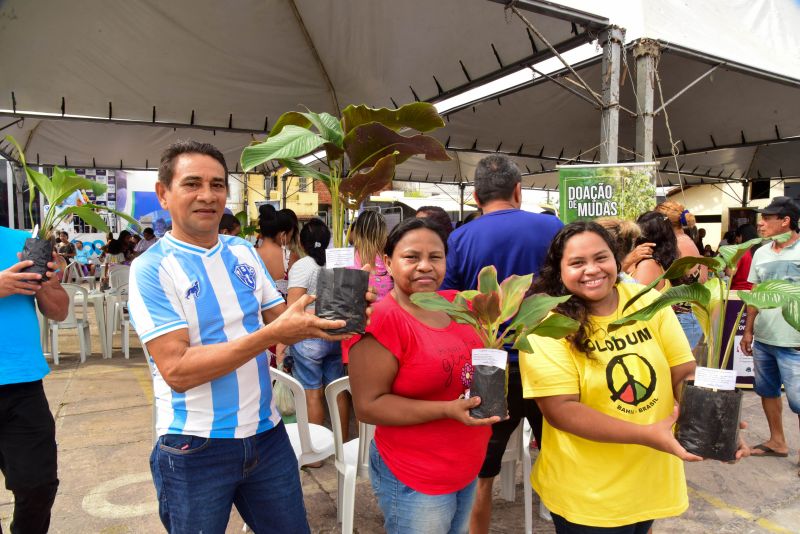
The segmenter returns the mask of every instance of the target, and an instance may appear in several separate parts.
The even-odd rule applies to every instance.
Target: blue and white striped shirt
[[[251,244],[239,237],[220,235],[218,243],[210,249],[195,246],[178,240],[168,233],[132,263],[129,290],[129,307],[131,319],[142,342],[146,343],[171,331],[187,329],[190,346],[218,344],[234,340],[256,331],[264,325],[261,312],[284,302],[260,258]],[[150,365],[154,383],[157,434],[184,434],[216,438],[245,438],[269,429],[278,424],[281,417],[275,407],[269,375],[268,353],[263,352],[231,373],[181,393],[172,390],[163,378],[151,358]]]

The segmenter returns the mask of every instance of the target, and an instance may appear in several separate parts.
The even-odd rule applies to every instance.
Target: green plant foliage
[[[45,203],[51,207],[39,223],[38,237],[42,239],[47,238],[58,224],[70,215],[76,216],[102,232],[109,232],[108,224],[95,212],[100,211],[106,211],[124,219],[132,224],[135,228],[139,228],[138,221],[126,214],[107,207],[89,203],[78,206],[72,206],[59,211],[56,207],[78,190],[90,190],[96,195],[104,194],[108,186],[79,176],[73,169],[63,169],[58,166],[54,167],[52,177],[48,177],[28,166],[23,151],[16,140],[8,134],[5,139],[15,147],[20,161],[25,171],[26,177],[31,193],[31,200],[29,204],[29,218],[31,226],[35,226],[32,211],[36,191],[45,197]]]
[[[416,293],[411,295],[412,302],[425,309],[446,312],[459,323],[471,325],[487,348],[501,349],[505,344],[513,344],[515,348],[528,351],[531,349],[526,337],[531,334],[555,338],[561,338],[577,331],[580,324],[569,318],[551,311],[559,304],[568,300],[571,296],[551,297],[544,295],[535,295],[524,298],[532,280],[532,275],[519,276],[512,275],[500,284],[497,283],[497,273],[494,266],[488,266],[483,268],[479,274],[480,291],[472,290],[459,292],[452,303],[437,293]],[[503,329],[503,324],[510,321],[510,325]]]
[[[332,197],[332,232],[335,246],[339,247],[345,244],[344,222],[347,209],[357,209],[368,196],[381,189],[393,179],[395,167],[413,155],[423,155],[429,160],[446,161],[450,159],[441,143],[426,135],[403,135],[405,129],[427,132],[445,126],[432,103],[417,102],[394,109],[375,109],[364,106],[347,106],[340,119],[326,113],[289,111],[280,117],[264,141],[244,148],[241,157],[242,168],[247,172],[269,161],[276,160],[297,176],[311,177],[324,183]],[[327,155],[326,170],[318,170],[299,162],[299,158],[323,147]]]
[[[637,300],[665,279],[672,280],[683,276],[699,265],[705,265],[714,276],[702,284],[696,283],[669,288],[649,305],[611,323],[612,330],[637,321],[650,319],[658,310],[671,305],[684,302],[690,303],[703,331],[708,348],[708,366],[726,368],[732,351],[735,330],[726,341],[722,339],[724,322],[731,289],[723,280],[728,269],[731,279],[736,272],[738,262],[751,247],[765,241],[785,242],[792,234],[787,233],[769,238],[757,238],[741,244],[720,247],[718,256],[714,258],[696,257],[680,257],[661,275],[635,295],[624,305],[623,310],[627,309]],[[748,305],[757,308],[781,308],[784,319],[800,331],[800,284],[774,280],[761,283],[751,292],[738,291],[738,296]]]
[[[640,169],[623,167],[618,169],[619,174],[621,178],[620,183],[622,184],[617,193],[617,200],[619,208],[619,217],[623,219],[635,221],[639,215],[655,208],[656,189],[650,172],[644,172]]]

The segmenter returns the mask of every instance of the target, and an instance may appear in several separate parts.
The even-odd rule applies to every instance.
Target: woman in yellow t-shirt
[[[702,459],[687,452],[675,439],[671,430],[677,416],[675,401],[682,380],[692,377],[696,366],[691,351],[674,312],[667,306],[650,319],[609,332],[608,324],[622,315],[622,307],[642,286],[618,283],[619,261],[615,254],[614,241],[604,228],[593,222],[578,222],[565,226],[553,240],[534,291],[554,295],[574,295],[557,309],[583,324],[577,333],[563,340],[529,336],[533,353],[520,353],[524,397],[536,399],[544,415],[543,446],[531,476],[534,487],[552,513],[557,533],[597,532],[590,527],[611,528],[613,533],[646,534],[655,519],[679,515],[689,506],[682,460],[695,461]],[[636,301],[625,313],[642,308],[660,295],[654,291]]]

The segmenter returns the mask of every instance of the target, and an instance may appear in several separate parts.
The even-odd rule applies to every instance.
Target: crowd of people
[[[131,262],[129,307],[132,321],[151,358],[158,440],[149,458],[162,522],[169,532],[224,532],[233,505],[254,532],[309,533],[297,462],[270,385],[269,365],[282,366],[304,387],[310,423],[325,423],[324,386],[349,375],[356,419],[377,427],[370,448],[370,479],[388,533],[487,533],[491,526],[493,480],[498,474],[509,437],[526,417],[540,451],[530,479],[560,533],[608,532],[646,534],[655,520],[681,514],[689,506],[683,462],[703,460],[683,449],[672,433],[683,382],[695,374],[693,349],[703,337],[696,317],[686,303],[664,308],[649,319],[612,331],[609,327],[640,287],[656,280],[676,258],[700,255],[705,245],[689,236],[696,224],[690,212],[674,201],[662,203],[633,222],[610,219],[564,225],[556,216],[521,211],[521,174],[512,160],[504,155],[488,155],[477,164],[474,180],[478,216],[456,228],[445,211],[428,205],[390,229],[378,211],[362,210],[348,230],[357,269],[369,271],[368,324],[364,334],[331,334],[346,323],[321,319],[313,314],[318,272],[324,269],[332,232],[316,217],[301,224],[293,211],[261,205],[257,246],[237,236],[240,221],[224,213],[229,175],[224,156],[209,143],[177,142],[162,154],[156,190],[161,207],[170,212],[173,228],[160,239],[146,231],[137,245],[125,231],[104,246],[103,265]],[[412,302],[414,293],[435,292],[452,301],[458,291],[477,289],[479,270],[493,264],[500,278],[535,273],[532,293],[571,297],[556,309],[579,323],[578,330],[562,340],[530,335],[531,352],[508,350],[507,416],[475,419],[469,413],[482,399],[468,395],[473,369],[470,350],[483,347],[475,330],[442,312],[425,309]],[[751,454],[787,456],[788,447],[781,423],[781,382],[785,385],[791,410],[800,414],[800,336],[776,313],[749,311],[742,349],[756,360],[756,391],[762,398],[771,436]],[[29,347],[27,365],[11,370],[12,381],[0,386],[0,408],[27,393],[16,383],[31,384],[47,445],[0,465],[16,498],[15,525],[38,518],[38,532],[45,532],[57,484],[52,421],[40,383],[47,370],[40,348]],[[748,250],[731,282],[742,287],[777,278],[800,280],[797,253],[799,208],[789,199],[776,199],[762,213],[758,231],[765,237],[791,232],[790,240]],[[49,273],[44,280],[19,272],[24,263],[12,261],[10,248],[3,252],[4,271],[0,271],[0,313],[20,303],[32,314],[34,298],[45,314],[56,319],[63,313],[63,291]],[[679,280],[663,281],[626,311],[643,309],[671,286],[705,280],[709,274],[700,267]],[[725,239],[744,243],[754,236],[755,227],[745,224]],[[80,258],[80,249],[63,236],[57,255]],[[349,396],[339,396],[344,436],[349,436]],[[0,452],[5,453],[8,418],[0,419]],[[27,474],[33,453],[47,459]],[[752,453],[742,442],[737,459]]]

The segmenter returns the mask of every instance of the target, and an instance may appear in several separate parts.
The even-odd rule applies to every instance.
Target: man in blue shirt
[[[344,339],[350,336],[327,334],[326,330],[343,327],[344,321],[326,321],[304,311],[314,298],[306,295],[287,308],[260,258],[250,243],[240,238],[217,234],[228,192],[227,169],[223,155],[212,145],[190,141],[173,143],[162,155],[156,192],[162,207],[172,216],[172,230],[131,263],[129,307],[136,330],[149,352],[156,408],[156,430],[159,437],[151,455],[151,469],[158,496],[161,521],[170,533],[225,532],[233,503],[254,532],[309,533],[296,457],[272,395],[267,347],[280,343],[290,345],[307,338]]]
[[[468,290],[477,288],[478,273],[484,266],[495,265],[499,282],[511,275],[524,275],[537,272],[544,260],[551,241],[563,225],[558,218],[548,214],[535,214],[521,210],[521,175],[515,163],[505,155],[495,154],[483,158],[477,165],[474,178],[475,200],[483,212],[482,216],[454,231],[448,239],[447,270],[442,289]],[[541,445],[542,414],[533,399],[523,399],[517,351],[506,348],[509,352],[507,397],[509,409],[509,419],[493,425],[486,458],[479,475],[477,490],[470,522],[470,534],[487,533],[491,518],[493,480],[500,470],[502,457],[510,436],[524,416],[529,420],[537,441]]]
[[[11,532],[43,534],[48,531],[52,507],[58,487],[55,424],[43,389],[42,378],[50,371],[42,351],[36,305],[45,317],[61,322],[66,316],[69,304],[67,295],[54,275],[55,263],[50,262],[44,280],[40,274],[20,272],[34,263],[28,260],[20,262],[18,256],[29,233],[0,226],[0,357],[0,468],[5,478],[6,488],[13,492],[15,503]]]

